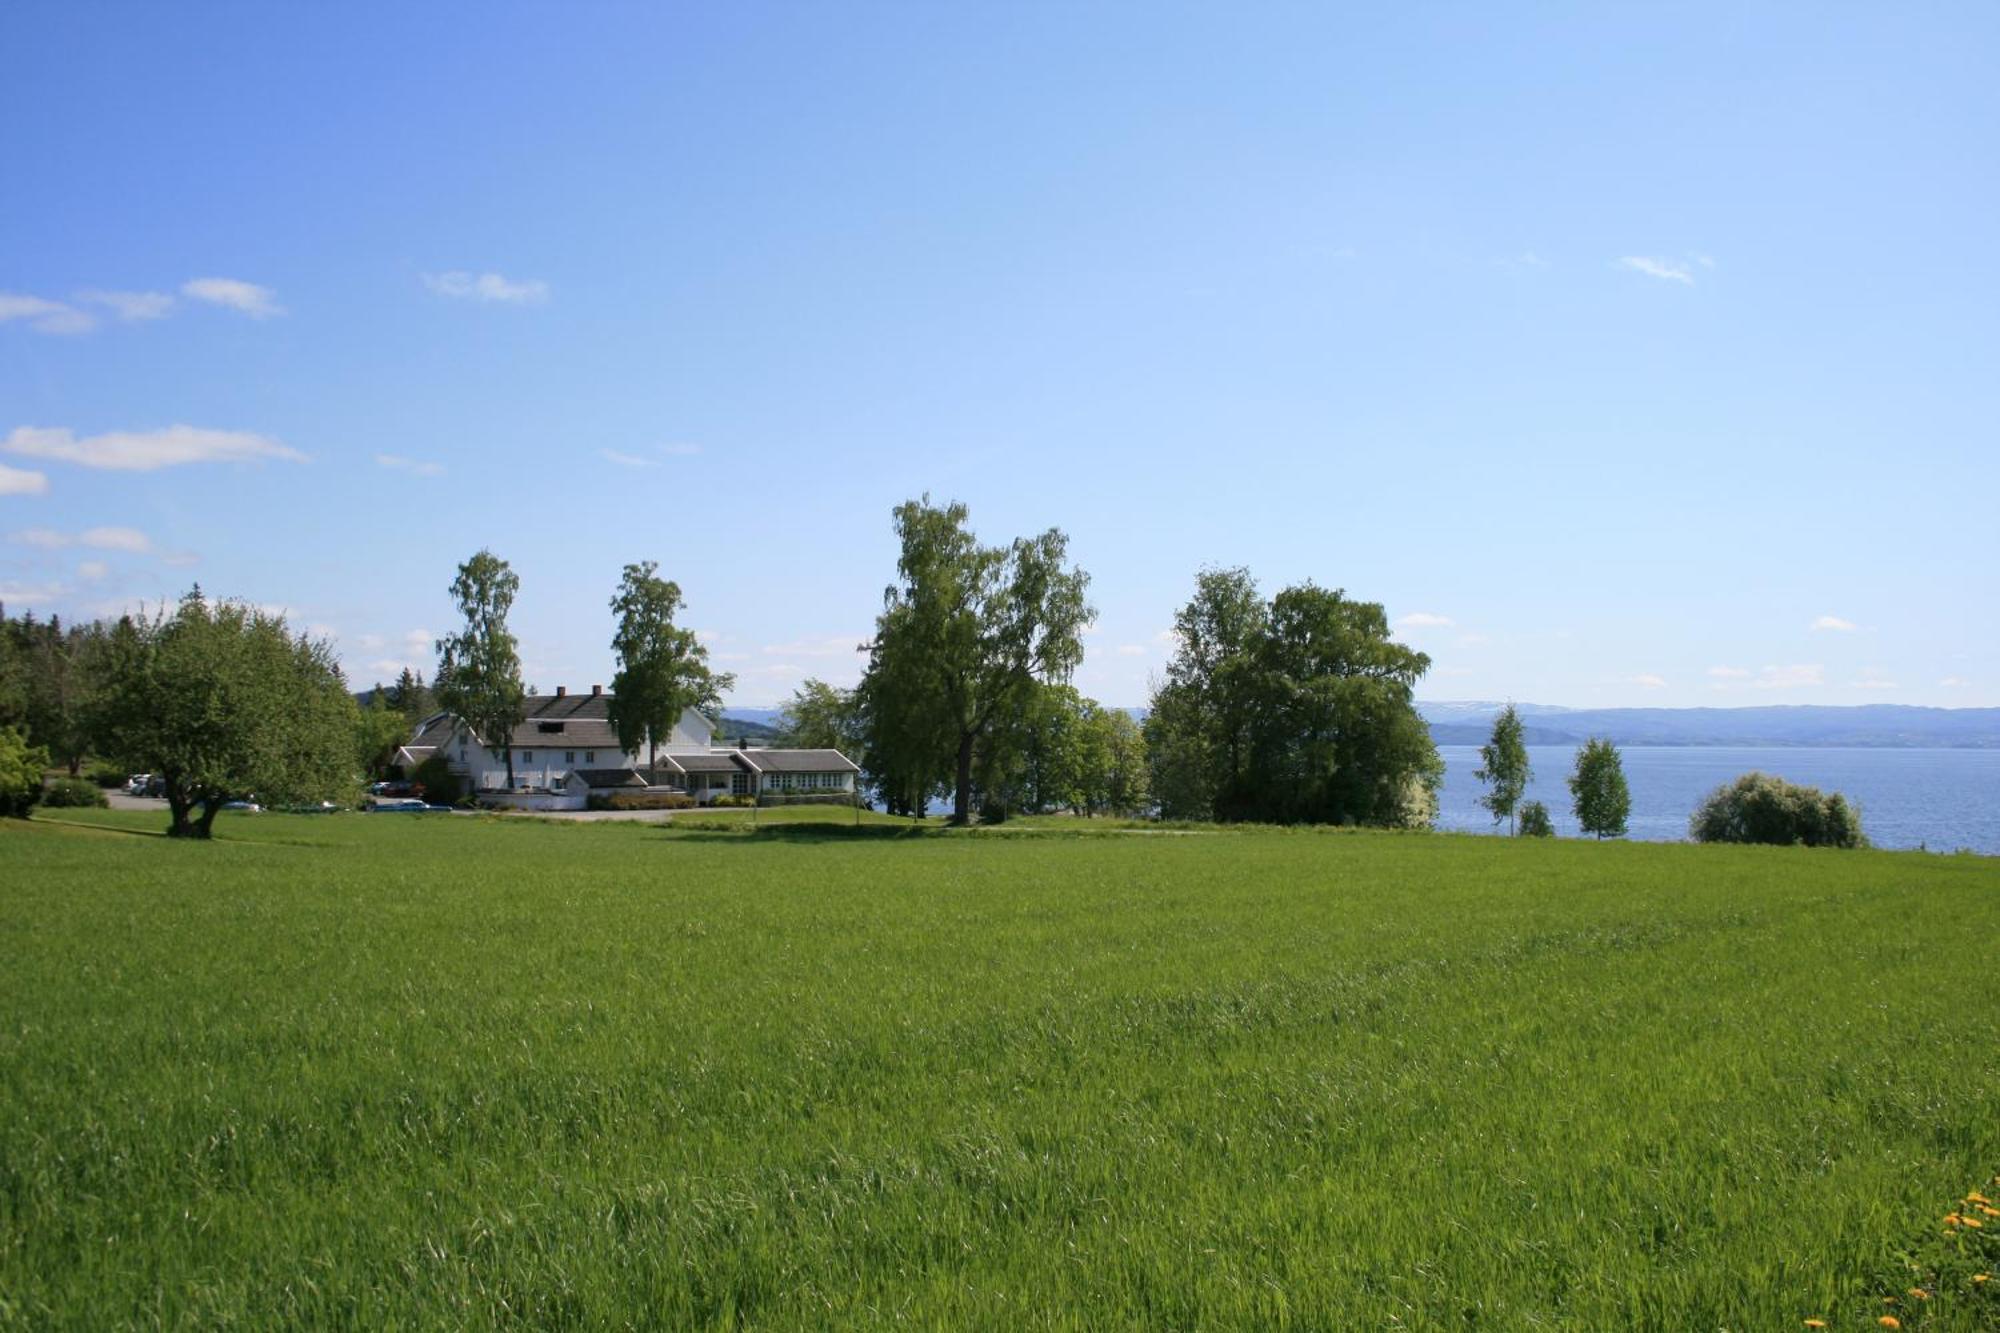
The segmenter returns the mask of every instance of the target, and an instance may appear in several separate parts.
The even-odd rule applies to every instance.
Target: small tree
[[[26,818],[42,793],[44,772],[50,761],[47,750],[38,746],[29,746],[24,731],[15,727],[0,727],[0,817]]]
[[[1481,747],[1482,767],[1475,772],[1475,777],[1489,786],[1489,793],[1480,799],[1480,804],[1492,813],[1496,823],[1503,818],[1509,821],[1510,834],[1514,832],[1517,809],[1532,777],[1528,754],[1525,746],[1523,725],[1514,706],[1510,702],[1496,718],[1489,743]]]
[[[1574,812],[1584,832],[1601,838],[1625,835],[1630,808],[1630,795],[1619,752],[1609,739],[1593,738],[1578,750],[1567,784],[1572,794]]]
[[[608,713],[625,752],[636,754],[642,744],[647,747],[649,769],[656,764],[657,746],[689,708],[718,714],[721,694],[734,686],[734,676],[714,673],[707,665],[707,651],[693,631],[674,624],[683,602],[678,584],[658,577],[655,561],[625,565],[622,580],[609,606],[619,619],[611,645],[619,661]]]
[[[160,775],[171,814],[170,836],[206,839],[223,802],[252,792],[267,801],[312,801],[350,794],[355,778],[356,707],[326,642],[289,634],[284,619],[237,603],[208,601],[197,587],[183,598],[171,616],[162,613],[149,622],[124,619],[114,628],[97,659],[101,704],[93,719],[100,749]]]
[[[430,687],[426,685],[421,674],[406,665],[402,670],[396,683],[388,692],[388,703],[403,715],[410,730],[414,731],[422,722],[436,711],[436,698]]]
[[[1543,802],[1536,800],[1523,803],[1519,809],[1519,837],[1555,837],[1555,831],[1549,811]]]
[[[1690,818],[1690,834],[1694,841],[1848,848],[1867,847],[1858,810],[1839,793],[1824,794],[1815,788],[1795,784],[1754,771],[1712,791]]]
[[[787,746],[808,749],[836,749],[850,753],[858,748],[852,692],[840,689],[816,678],[809,678],[801,682],[784,708],[779,727]]]
[[[355,752],[360,771],[371,777],[380,777],[386,773],[398,749],[409,737],[410,731],[405,715],[394,707],[385,691],[378,685],[371,693],[368,705],[357,710]]]
[[[481,744],[504,753],[508,788],[515,786],[511,734],[524,718],[523,690],[517,641],[507,628],[507,617],[519,587],[519,580],[505,561],[483,549],[461,565],[450,591],[465,624],[458,633],[436,641],[440,659],[435,675],[438,703],[465,723]]]

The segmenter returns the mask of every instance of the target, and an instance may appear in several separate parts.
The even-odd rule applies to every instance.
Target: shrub
[[[1753,771],[1713,791],[1691,815],[1690,836],[1697,842],[1743,843],[1857,848],[1867,846],[1858,810],[1838,793],[1824,794],[1815,788],[1792,784],[1772,776]]]
[[[65,777],[52,780],[41,794],[41,803],[48,808],[106,808],[109,803],[105,793],[94,783],[86,779]]]
[[[609,793],[593,793],[587,797],[587,809],[603,811],[632,810],[674,810],[692,808],[697,804],[692,796],[678,792],[656,793],[634,792],[613,792]]]
[[[757,803],[754,796],[746,795],[726,794],[718,797],[708,804],[714,807],[723,808],[745,808],[753,806]]]
[[[1554,837],[1555,831],[1550,814],[1545,804],[1539,801],[1529,801],[1522,805],[1518,811],[1519,835],[1527,837]]]
[[[26,818],[43,792],[42,773],[50,761],[45,747],[28,745],[24,732],[16,728],[0,726],[0,816]]]
[[[99,760],[92,763],[85,772],[86,778],[100,788],[123,788],[130,776],[129,772],[122,766],[108,760]]]
[[[761,798],[761,804],[767,807],[810,805],[851,807],[856,804],[854,794],[846,792],[822,792],[818,793],[767,794]],[[744,804],[754,803],[757,798],[745,798]]]
[[[441,755],[434,754],[417,765],[410,778],[414,790],[430,803],[450,805],[457,803],[463,795],[461,778],[450,770],[448,761]]]

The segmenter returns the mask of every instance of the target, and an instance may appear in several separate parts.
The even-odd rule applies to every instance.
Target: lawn
[[[671,828],[439,816],[224,817],[213,846],[134,835],[157,818],[64,811],[99,828],[10,824],[0,841],[0,1327],[645,1327],[1795,1329],[1815,1317],[1836,1328],[2000,1327],[2000,1294],[1970,1280],[1996,1233],[1942,1224],[2000,1172],[2000,861],[1977,858],[1317,832],[1144,834],[1066,825],[972,834],[712,820]]]

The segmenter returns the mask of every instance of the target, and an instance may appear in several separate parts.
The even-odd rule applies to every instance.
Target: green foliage
[[[794,748],[819,749],[837,749],[851,757],[860,751],[859,723],[853,692],[840,689],[816,678],[808,678],[799,685],[785,707],[777,728],[785,744]]]
[[[448,759],[443,754],[433,754],[418,764],[408,778],[429,803],[450,805],[459,803],[466,794],[464,780],[451,769]]]
[[[387,692],[387,700],[390,706],[403,715],[407,729],[412,732],[425,720],[438,711],[436,695],[425,683],[422,675],[406,665],[395,684]]]
[[[85,1329],[485,1328],[1350,1329],[1799,1329],[1802,1316],[1867,1330],[1894,1294],[1907,1327],[1990,1331],[1993,1309],[1961,1277],[1912,1316],[1901,1256],[1948,1244],[1941,1219],[2000,1169],[1994,1096],[2000,991],[1981,979],[1977,941],[2000,938],[2000,861],[1901,854],[1777,855],[1758,849],[1316,831],[1077,835],[1032,828],[906,832],[835,810],[679,816],[695,826],[270,814],[218,825],[228,856],[173,856],[155,840],[28,824],[0,832],[0,1000],[7,1076],[0,1080],[0,1322]],[[119,811],[73,817],[131,826]]]
[[[593,793],[586,798],[587,809],[602,811],[675,810],[694,808],[697,803],[693,797],[684,793],[634,792]]]
[[[103,788],[122,788],[131,776],[123,765],[107,760],[99,760],[90,764],[84,775],[89,781]]]
[[[953,793],[953,819],[962,825],[971,819],[977,745],[1027,705],[1037,683],[1064,683],[1082,657],[1081,630],[1094,613],[1086,600],[1087,574],[1064,566],[1068,539],[1057,528],[1003,547],[981,547],[966,526],[968,511],[962,503],[936,508],[927,497],[898,506],[894,518],[900,545],[897,584],[889,588],[856,700],[867,770],[893,807],[920,811],[930,792],[948,784]]]
[[[506,562],[483,549],[460,565],[450,591],[464,623],[458,632],[437,642],[440,659],[433,687],[440,707],[461,719],[481,744],[504,753],[508,788],[515,786],[511,737],[513,729],[524,719],[524,695],[517,641],[507,627],[507,618],[519,587],[519,579]]]
[[[94,782],[81,778],[61,777],[50,781],[41,795],[40,804],[46,808],[106,808],[110,804],[104,791]]]
[[[1246,570],[1204,570],[1193,599],[1175,618],[1176,654],[1154,699],[1145,731],[1153,789],[1164,817],[1288,823],[1338,823],[1401,827],[1428,826],[1443,766],[1412,700],[1415,683],[1429,667],[1428,657],[1391,640],[1384,608],[1309,583],[1283,590],[1265,606]]]
[[[1620,754],[1610,740],[1593,738],[1577,751],[1573,770],[1567,781],[1573,798],[1575,814],[1585,833],[1602,838],[1626,834],[1631,801]]]
[[[1545,804],[1537,799],[1521,804],[1518,813],[1519,820],[1518,835],[1525,837],[1555,837],[1555,830],[1550,813]]]
[[[150,621],[122,619],[108,636],[95,665],[100,706],[95,717],[103,748],[164,779],[171,816],[171,836],[207,838],[222,802],[253,791],[264,803],[303,803],[352,796],[356,706],[325,642],[291,635],[283,619],[234,602],[211,602],[196,588],[182,599],[171,616],[163,612]]]
[[[655,561],[625,565],[621,583],[609,606],[618,619],[611,645],[619,663],[608,713],[625,752],[634,753],[647,746],[649,766],[655,763],[657,746],[689,708],[713,715],[720,713],[720,695],[734,686],[734,676],[710,671],[707,651],[693,631],[674,624],[683,600],[677,583],[659,578]]]
[[[1481,748],[1482,767],[1474,772],[1477,779],[1488,785],[1489,790],[1479,803],[1493,814],[1495,822],[1507,819],[1512,833],[1518,805],[1532,778],[1530,763],[1524,741],[1524,727],[1514,706],[1510,702],[1496,718],[1489,742]]]
[[[1756,771],[1715,789],[1690,817],[1690,836],[1699,843],[1743,843],[1843,848],[1867,847],[1858,810],[1839,793],[1823,794],[1816,788],[1794,784]]]
[[[410,738],[410,726],[406,715],[395,707],[387,692],[378,686],[371,694],[369,704],[357,709],[354,742],[357,769],[373,779],[385,776],[393,762],[397,749]]]
[[[0,726],[0,817],[26,818],[43,793],[43,775],[50,761],[47,749],[30,744],[23,729],[17,726]]]
[[[54,762],[76,773],[89,748],[91,715],[94,701],[91,662],[106,633],[101,625],[65,625],[57,618],[39,620],[30,612],[17,619],[0,617],[0,726],[21,726],[31,742],[49,750]]]

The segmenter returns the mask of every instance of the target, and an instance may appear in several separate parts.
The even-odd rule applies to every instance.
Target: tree
[[[1413,700],[1414,685],[1429,667],[1428,657],[1391,640],[1384,608],[1308,583],[1284,590],[1264,605],[1246,570],[1209,571],[1200,575],[1195,599],[1176,616],[1176,654],[1156,691],[1144,731],[1154,795],[1165,817],[1425,826],[1433,816],[1442,766]]]
[[[388,703],[403,715],[409,729],[413,731],[436,712],[436,698],[430,687],[426,685],[421,674],[405,665],[396,683],[388,692]]]
[[[1824,794],[1815,788],[1795,784],[1754,771],[1712,791],[1690,818],[1690,835],[1695,841],[1847,848],[1862,848],[1869,845],[1861,826],[1859,811],[1839,793]]]
[[[1630,795],[1619,752],[1609,739],[1592,738],[1576,753],[1573,770],[1567,781],[1572,794],[1574,812],[1584,831],[1600,838],[1625,835],[1630,808]]]
[[[782,712],[778,726],[786,744],[795,748],[840,750],[844,753],[859,749],[853,693],[833,686],[816,678],[807,678],[798,686]]]
[[[1555,831],[1549,810],[1544,803],[1538,800],[1531,800],[1522,804],[1519,809],[1519,835],[1525,837],[1555,837]]]
[[[450,590],[465,625],[458,633],[436,641],[440,659],[434,676],[438,702],[446,710],[456,715],[483,745],[503,751],[509,789],[514,786],[512,732],[524,719],[523,691],[517,641],[507,628],[507,617],[519,587],[519,579],[504,560],[483,549],[460,565]]]
[[[101,705],[92,715],[99,748],[161,777],[171,814],[170,836],[207,838],[223,802],[249,793],[273,802],[321,800],[350,794],[355,781],[356,706],[326,641],[291,635],[283,618],[233,602],[210,602],[196,586],[169,616],[163,611],[149,621],[124,618],[113,628],[95,662]]]
[[[1139,724],[1124,709],[1103,710],[1101,724],[1106,765],[1102,775],[1101,797],[1103,808],[1113,813],[1129,815],[1144,812],[1151,803],[1146,738]]]
[[[30,745],[24,732],[18,727],[0,725],[0,817],[26,818],[42,794],[44,773],[50,761],[45,748]]]
[[[393,706],[390,695],[378,684],[371,692],[368,705],[357,709],[354,747],[360,771],[371,777],[384,776],[393,761],[396,750],[410,737],[410,726],[404,713]]]
[[[734,686],[733,675],[712,673],[707,664],[707,651],[692,630],[677,626],[674,619],[683,602],[678,584],[658,577],[656,561],[625,565],[620,585],[609,606],[619,619],[611,644],[620,666],[615,674],[609,716],[625,752],[636,754],[643,743],[647,747],[649,769],[656,764],[658,742],[669,734],[684,712],[692,708],[712,715],[719,712],[721,694]]]
[[[970,823],[976,746],[1027,700],[1035,683],[1063,683],[1082,658],[1081,629],[1094,614],[1085,597],[1089,577],[1078,568],[1064,568],[1068,540],[1058,528],[999,547],[981,547],[966,526],[965,505],[932,506],[927,496],[896,508],[895,523],[901,546],[898,583],[888,588],[859,695],[871,751],[905,789],[918,792],[946,778],[953,788],[953,822]]]
[[[1514,832],[1517,808],[1533,775],[1523,737],[1524,727],[1515,708],[1510,702],[1496,718],[1489,742],[1481,748],[1482,767],[1473,775],[1490,787],[1489,793],[1480,799],[1480,804],[1492,813],[1496,823],[1503,818],[1509,820],[1510,834]]]

